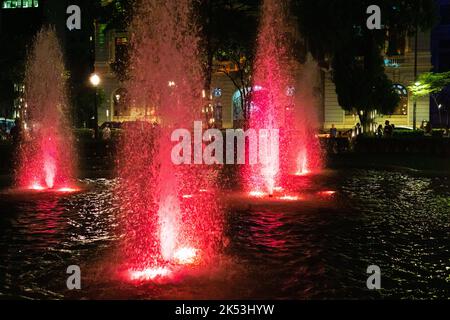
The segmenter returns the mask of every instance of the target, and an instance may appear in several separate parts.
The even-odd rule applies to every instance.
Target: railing
[[[385,56],[384,60],[386,68],[387,67],[392,67],[397,68],[406,63],[407,60],[405,56],[390,56],[392,57]]]

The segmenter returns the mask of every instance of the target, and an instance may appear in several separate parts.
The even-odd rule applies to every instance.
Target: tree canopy
[[[372,110],[384,114],[389,114],[393,112],[399,100],[392,86],[393,84],[385,74],[383,54],[392,55],[399,54],[399,44],[401,40],[419,30],[426,30],[432,28],[436,17],[435,4],[433,0],[380,0],[376,1],[362,0],[331,1],[326,0],[295,0],[295,5],[299,28],[308,49],[322,66],[331,70],[340,105],[347,111],[358,113],[363,124],[370,120],[368,115]],[[367,8],[374,3],[381,8],[382,30],[369,30],[366,25],[369,16],[366,12]],[[389,47],[384,47],[388,41]]]
[[[434,73],[430,72],[428,73],[424,73],[419,76],[416,83],[412,84],[409,88],[414,97],[421,97],[433,94],[439,93],[444,90],[448,86],[450,86],[450,72],[438,73]]]
[[[211,80],[213,72],[220,72],[228,77],[235,87],[240,93],[240,99],[243,115],[247,114],[246,110],[251,92],[251,80],[253,61],[258,28],[258,23],[260,0],[201,0],[199,10],[204,39],[205,60],[206,88],[211,85]],[[229,68],[218,66],[214,66],[214,62],[230,62],[235,68]]]

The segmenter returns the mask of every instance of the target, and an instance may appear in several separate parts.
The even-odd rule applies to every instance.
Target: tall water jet
[[[272,144],[262,144],[264,152],[260,153],[260,162],[244,173],[250,190],[256,192],[272,195],[276,189],[286,187],[286,176],[295,173],[307,174],[318,165],[320,148],[314,133],[317,128],[316,104],[314,100],[314,87],[312,83],[316,75],[314,67],[314,61],[309,60],[301,66],[293,53],[293,45],[295,38],[295,29],[289,16],[289,1],[264,0],[261,11],[261,18],[257,42],[256,58],[254,63],[253,84],[253,91],[250,109],[250,128],[260,131],[263,129],[279,131],[279,142],[277,147]]]
[[[25,97],[26,107],[22,114],[24,129],[22,133],[18,159],[19,161],[15,174],[16,185],[20,188],[25,188],[37,190],[52,189],[56,190],[69,188],[72,183],[75,161],[72,150],[72,137],[71,128],[68,118],[68,105],[66,97],[66,84],[63,56],[55,30],[51,28],[43,28],[35,37],[33,46],[27,61],[25,83]]]
[[[293,69],[291,58],[289,54],[289,46],[290,40],[288,36],[290,32],[287,21],[287,7],[285,1],[265,0],[262,6],[262,13],[257,42],[256,58],[254,63],[253,86],[253,93],[250,110],[250,128],[257,130],[277,130],[281,135],[280,143],[276,146],[269,144],[264,153],[260,153],[260,162],[256,165],[251,166],[249,176],[249,185],[251,190],[272,194],[276,186],[281,186],[282,168],[285,162],[286,145],[284,136],[287,132],[287,126],[290,122],[286,119],[287,109],[292,103],[289,89],[295,84],[291,73]]]
[[[298,88],[295,97],[295,106],[293,112],[293,121],[295,127],[297,138],[291,147],[295,161],[296,167],[290,169],[297,175],[304,176],[319,171],[322,166],[321,146],[316,135],[320,123],[318,115],[318,111],[320,107],[320,85],[321,81],[320,74],[320,70],[317,63],[309,53],[306,58],[306,62],[300,65],[298,73],[296,77],[296,88]]]
[[[128,89],[131,103],[138,121],[126,124],[122,142],[119,173],[125,232],[123,255],[132,279],[153,278],[166,275],[173,265],[204,261],[213,256],[216,245],[221,236],[221,220],[215,199],[215,174],[211,169],[200,166],[176,165],[171,160],[172,147],[171,134],[176,129],[192,129],[195,119],[201,119],[203,77],[199,49],[199,30],[195,20],[191,0],[139,0],[130,26],[132,51]]]

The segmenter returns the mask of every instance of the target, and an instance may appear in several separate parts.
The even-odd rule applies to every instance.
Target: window
[[[131,115],[131,111],[129,107],[128,94],[127,90],[123,88],[118,88],[115,92],[113,96],[114,110],[114,116],[129,116]]]
[[[401,32],[393,30],[388,31],[388,39],[386,43],[385,54],[388,56],[393,56],[404,55],[406,50],[406,36]]]
[[[244,120],[244,114],[242,106],[241,95],[241,93],[238,89],[234,94],[232,98],[233,118],[234,121]]]
[[[392,114],[393,115],[407,115],[408,113],[408,92],[406,88],[403,85],[399,84],[394,84],[394,88],[400,98],[400,102],[399,103]]]
[[[123,62],[123,63],[127,61],[128,47],[127,48],[128,41],[126,37],[116,37],[115,40],[115,62]]]
[[[28,8],[35,8],[39,7],[39,0],[4,0],[3,3],[2,8],[5,9]]]
[[[99,24],[98,27],[97,34],[97,38],[99,46],[104,46],[106,41],[105,32],[106,28],[106,24]]]
[[[222,96],[222,89],[220,88],[214,88],[213,91],[213,96],[217,98]]]

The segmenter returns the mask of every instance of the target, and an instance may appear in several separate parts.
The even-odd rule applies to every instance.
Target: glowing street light
[[[100,75],[98,75],[94,73],[90,76],[90,80],[91,84],[95,87],[98,87],[99,83],[100,85],[101,80],[99,76]]]
[[[98,74],[95,73],[90,76],[89,80],[95,90],[94,107],[94,131],[96,140],[99,136],[98,127],[98,107],[97,103],[98,97],[98,89],[97,89],[101,81],[101,80]]]

